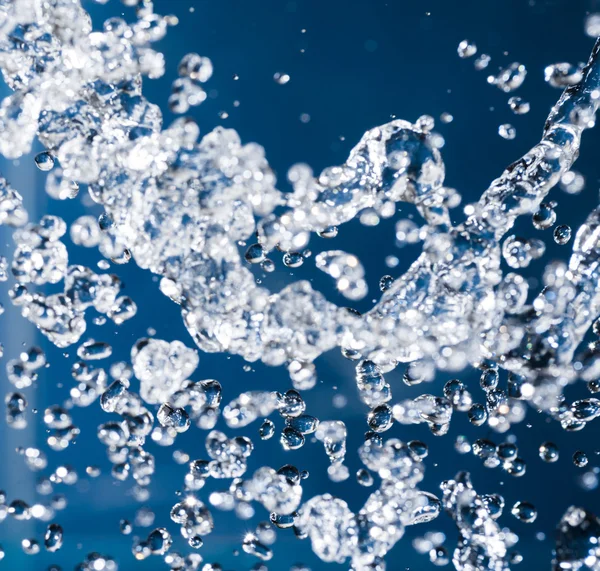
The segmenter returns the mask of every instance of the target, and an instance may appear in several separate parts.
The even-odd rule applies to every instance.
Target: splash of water
[[[253,514],[252,501],[263,505],[276,527],[293,527],[299,537],[307,537],[322,561],[350,562],[355,570],[384,569],[384,556],[402,536],[406,526],[433,520],[444,506],[456,522],[461,536],[453,560],[457,570],[508,569],[507,550],[516,539],[494,522],[501,512],[499,497],[477,495],[464,473],[443,485],[443,501],[417,487],[423,477],[421,446],[380,436],[395,423],[424,423],[436,434],[446,434],[454,411],[468,412],[470,421],[503,432],[524,417],[522,400],[548,411],[567,429],[576,430],[600,415],[597,398],[565,405],[561,389],[578,378],[593,380],[600,366],[596,346],[574,359],[578,346],[600,311],[599,260],[600,210],[594,210],[576,233],[570,263],[547,266],[542,293],[527,307],[527,285],[518,273],[501,274],[501,256],[516,270],[543,253],[543,245],[508,235],[519,216],[541,212],[546,194],[569,174],[577,157],[583,130],[592,126],[600,101],[600,41],[584,68],[559,63],[546,71],[549,84],[567,88],[547,119],[541,141],[490,185],[462,224],[452,225],[449,213],[457,195],[444,185],[444,166],[432,119],[424,115],[415,125],[399,119],[366,132],[346,161],[315,176],[307,165],[295,165],[288,174],[294,192],[281,193],[260,145],[242,144],[236,131],[218,128],[198,141],[199,127],[190,119],[179,119],[163,129],[161,112],[142,95],[142,76],[159,77],[164,71],[164,57],[149,46],[163,37],[174,18],[157,16],[143,3],[133,24],[111,17],[98,32],[77,0],[16,0],[0,3],[0,68],[12,93],[0,103],[0,152],[8,159],[28,154],[36,137],[48,149],[36,157],[37,167],[48,172],[47,192],[60,201],[74,197],[83,183],[104,211],[98,227],[84,216],[70,228],[75,242],[94,248],[118,264],[129,260],[161,277],[160,290],[180,306],[184,323],[200,350],[226,352],[271,365],[286,365],[295,389],[282,393],[245,392],[222,409],[229,428],[243,427],[276,411],[286,420],[280,441],[286,450],[298,449],[313,432],[330,458],[330,479],[345,480],[346,426],[338,420],[322,421],[305,413],[305,404],[297,390],[308,390],[317,383],[313,360],[336,346],[357,363],[356,380],[370,431],[358,454],[366,467],[378,475],[382,483],[356,515],[344,501],[327,494],[303,502],[298,469],[264,467],[242,480],[253,447],[250,439],[212,430],[205,439],[209,460],[194,460],[184,481],[188,496],[172,508],[171,517],[194,550],[214,525],[209,508],[196,496],[207,478],[234,479],[229,489],[210,496],[213,507]],[[132,365],[113,370],[111,385],[104,370],[81,365],[72,373],[78,384],[71,394],[73,405],[88,406],[101,395],[102,409],[121,418],[99,426],[98,437],[107,447],[117,481],[133,476],[137,498],[146,497],[156,462],[144,446],[147,439],[168,446],[194,423],[203,430],[215,428],[222,392],[217,380],[189,381],[198,361],[197,352],[179,343],[143,338],[132,348]],[[413,203],[423,218],[423,252],[404,275],[386,281],[382,298],[363,316],[334,305],[306,281],[294,282],[275,295],[257,283],[245,262],[266,264],[275,248],[285,252],[284,262],[291,267],[301,264],[312,233],[331,236],[366,209],[386,213],[400,202]],[[64,221],[51,215],[29,224],[19,194],[0,179],[0,223],[15,226],[11,300],[59,348],[78,343],[86,329],[85,309],[93,307],[119,324],[135,315],[135,302],[120,294],[119,278],[69,264]],[[408,385],[431,380],[437,369],[458,371],[470,364],[484,368],[485,405],[477,404],[459,381],[449,381],[442,396],[427,394],[389,406],[393,394],[383,375],[401,363],[410,363],[404,378]],[[169,103],[173,111],[184,112],[207,97],[201,85],[213,74],[210,60],[192,53],[182,60]],[[315,262],[350,300],[367,294],[363,267],[355,256],[335,249],[319,255]],[[160,554],[175,569],[198,569],[201,559],[170,554],[172,537],[159,527],[132,547],[137,560]],[[514,450],[479,440],[472,449],[490,467],[502,465],[511,475],[523,475],[526,466]],[[78,433],[68,413],[56,406],[45,411],[51,449],[65,449]],[[30,385],[40,362],[32,353],[12,363],[10,379],[18,390]],[[517,62],[489,78],[499,89],[510,93],[524,82],[527,70]],[[17,429],[26,425],[26,398],[18,392],[7,396],[7,423]],[[242,549],[265,561],[273,555],[258,532],[245,537]],[[108,357],[111,347],[94,341],[79,346],[78,355],[86,361]],[[63,283],[63,294],[30,293],[27,284]],[[560,526],[564,534],[592,516],[568,512]],[[49,526],[45,541],[50,552],[62,546],[62,529]],[[498,366],[510,371],[508,392],[497,388]],[[60,467],[52,476],[65,482],[75,479],[69,467]],[[471,57],[477,49],[467,42],[458,47],[462,57]],[[571,555],[559,544],[556,557],[562,567]],[[92,553],[80,567],[93,569],[100,555]],[[243,253],[237,244],[256,235],[256,243]],[[12,515],[26,517],[30,508],[15,503]],[[528,106],[511,97],[514,113],[525,113]],[[140,396],[130,389],[132,372],[141,382]],[[40,466],[40,455],[25,454],[32,466]],[[28,540],[26,551],[40,550],[36,540]],[[160,404],[155,428],[151,404]],[[266,438],[275,430],[263,423]],[[567,241],[566,229],[556,239]]]

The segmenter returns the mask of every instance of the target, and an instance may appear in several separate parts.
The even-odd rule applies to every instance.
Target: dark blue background
[[[177,14],[180,22],[159,45],[168,63],[164,78],[145,82],[145,94],[165,110],[165,124],[172,119],[165,105],[179,59],[191,50],[212,58],[216,73],[207,85],[212,96],[193,112],[204,134],[220,123],[236,129],[244,142],[255,141],[262,144],[284,190],[286,170],[295,162],[307,162],[317,171],[342,162],[364,131],[396,117],[414,121],[422,114],[452,113],[454,122],[437,128],[445,137],[446,182],[464,195],[463,204],[474,201],[503,168],[538,141],[546,115],[560,93],[543,83],[543,67],[559,61],[586,61],[593,43],[582,31],[586,10],[600,9],[600,2],[577,0],[296,0],[157,0],[156,12]],[[440,481],[452,477],[460,469],[470,470],[479,493],[503,493],[508,504],[501,522],[519,534],[524,570],[549,569],[554,527],[569,504],[582,505],[600,513],[598,492],[584,492],[576,482],[582,470],[575,468],[570,457],[577,448],[587,451],[591,466],[597,465],[598,429],[593,423],[580,433],[566,435],[556,423],[529,409],[526,422],[515,428],[521,455],[527,462],[527,475],[517,480],[499,469],[486,470],[473,455],[459,456],[452,447],[457,434],[503,442],[503,436],[469,426],[465,414],[455,414],[449,436],[433,437],[423,425],[415,428],[396,426],[385,436],[424,440],[431,447],[422,488],[437,493]],[[116,483],[110,476],[110,464],[95,434],[97,425],[109,419],[96,404],[72,411],[82,435],[65,453],[49,452],[49,471],[62,463],[71,463],[81,475],[75,487],[57,486],[55,491],[68,495],[70,506],[55,517],[65,530],[65,545],[60,553],[25,557],[19,545],[22,537],[43,537],[44,524],[7,520],[0,524],[0,542],[8,553],[0,567],[39,570],[54,562],[69,570],[91,550],[117,556],[121,569],[165,569],[159,557],[137,563],[130,554],[132,537],[119,535],[119,519],[132,519],[140,505],[128,494],[132,482]],[[366,428],[364,407],[357,400],[352,364],[335,351],[317,360],[319,387],[304,394],[308,413],[323,419],[342,419],[349,427],[348,463],[352,476],[346,483],[331,483],[326,476],[327,460],[321,444],[308,442],[299,452],[284,453],[276,440],[260,442],[257,423],[242,431],[256,441],[249,472],[264,464],[276,467],[288,462],[311,472],[304,484],[304,498],[328,491],[345,499],[356,512],[375,488],[358,487],[353,476],[360,465],[355,452]],[[152,326],[160,338],[193,344],[181,322],[178,307],[159,293],[156,278],[131,264],[110,268],[126,282],[125,292],[139,304],[138,316],[120,327],[89,325],[87,335],[113,344],[113,360],[128,359],[131,344]],[[356,221],[343,226],[336,242],[313,238],[312,252],[335,247],[357,254],[366,266],[371,296],[354,307],[365,311],[378,295],[378,279],[385,274],[399,275],[417,255],[419,246],[398,250],[394,245],[394,221],[413,212],[402,206],[394,219],[366,229]],[[25,390],[31,408],[39,409],[64,400],[73,384],[69,374],[76,348],[64,352],[53,347],[11,308],[4,283],[0,295],[7,310],[0,320],[6,360],[16,357],[22,345],[39,344],[48,354],[50,367],[42,371],[36,387]],[[148,445],[158,461],[148,506],[156,512],[155,526],[168,526],[176,539],[174,549],[188,549],[168,515],[187,468],[171,461],[173,449],[183,449],[194,458],[205,458],[204,433],[193,428],[168,449]],[[247,373],[238,357],[202,354],[194,379],[216,378],[222,383],[225,403],[247,389],[289,389],[287,371],[255,364]],[[36,502],[35,479],[15,452],[15,446],[45,446],[45,429],[39,412],[22,432],[0,426],[0,485],[10,497]],[[89,210],[89,201],[52,202],[43,191],[43,177],[29,157],[2,165],[3,173],[24,196],[32,221],[49,212],[71,221]],[[269,515],[257,504],[257,516],[249,523],[213,509],[217,526],[200,551],[208,562],[219,562],[228,570],[249,569],[257,561],[246,554],[234,555],[244,534]],[[558,222],[578,226],[598,200],[600,132],[592,131],[585,134],[578,169],[588,181],[583,194],[571,197],[556,189],[550,197],[558,201]],[[453,523],[444,515],[431,525],[412,528],[387,557],[389,571],[433,568],[427,557],[414,553],[410,539],[429,530],[445,530],[449,550],[457,543]],[[507,106],[508,96],[486,83],[487,74],[515,60],[526,65],[530,74],[517,94],[531,102],[531,113],[515,117]],[[313,556],[309,541],[299,542],[290,530],[279,532],[269,570],[285,570],[301,561],[314,570],[332,568]],[[293,279],[306,278],[339,305],[347,305],[327,277],[315,271],[312,259],[291,273],[276,256],[277,272],[261,278],[274,292]],[[518,232],[546,239],[549,255],[529,268],[527,275],[536,280],[549,258],[568,258],[569,246],[555,246],[550,231],[539,233],[527,218],[519,223]],[[401,381],[402,367],[388,375],[396,401],[428,391],[439,395],[448,376],[440,374],[432,386],[407,388]],[[459,60],[455,47],[467,37],[493,58],[488,70],[475,72],[472,60]],[[517,499],[535,503],[540,514],[535,524],[524,525],[509,515],[510,508]],[[554,440],[562,450],[559,462],[549,465],[538,459],[537,448],[542,441]],[[125,10],[114,0],[104,7],[86,2],[98,28],[103,19]],[[70,261],[96,267],[98,252],[70,246]],[[483,402],[476,371],[458,375],[471,387],[476,401]],[[507,142],[497,135],[499,123],[515,124],[518,137]],[[85,466],[97,463],[104,473],[93,481],[85,476]],[[334,409],[331,400],[337,392],[348,396],[347,408]],[[13,248],[8,230],[1,229],[5,255],[10,256]],[[274,72],[288,72],[292,81],[282,86],[273,81]],[[383,262],[387,255],[398,255],[400,267],[390,271]],[[213,482],[199,494],[205,500],[210,490],[224,487]],[[3,393],[13,389],[3,373],[0,382]],[[135,528],[134,533],[144,537],[150,529]],[[302,113],[311,115],[308,124],[299,121]],[[547,535],[542,542],[534,537],[540,531]],[[586,393],[574,388],[568,396]],[[273,417],[280,431],[283,421]]]

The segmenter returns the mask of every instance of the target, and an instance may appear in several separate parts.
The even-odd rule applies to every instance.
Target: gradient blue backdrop
[[[586,61],[593,43],[582,31],[586,11],[600,9],[600,1],[570,0],[156,0],[156,12],[177,14],[180,22],[159,45],[168,63],[164,78],[145,82],[145,94],[164,109],[166,124],[173,118],[165,105],[180,57],[192,51],[211,57],[216,72],[208,84],[210,98],[192,113],[204,133],[221,124],[237,129],[243,140],[262,144],[284,190],[286,169],[295,162],[306,162],[316,170],[342,162],[365,130],[396,117],[414,121],[422,114],[452,113],[454,122],[437,126],[447,142],[443,150],[448,184],[460,190],[465,202],[473,201],[504,168],[539,140],[545,117],[560,93],[543,83],[543,67],[559,61]],[[526,557],[520,568],[535,571],[550,568],[554,528],[568,505],[578,504],[600,513],[598,492],[584,492],[576,481],[582,471],[573,466],[570,455],[579,447],[588,453],[591,467],[597,465],[598,427],[593,423],[580,433],[565,434],[556,423],[529,409],[526,422],[515,428],[521,456],[527,460],[527,475],[517,480],[500,470],[486,470],[476,458],[455,453],[453,443],[458,434],[502,442],[503,438],[484,428],[471,428],[464,414],[455,414],[449,436],[433,437],[424,426],[413,428],[395,426],[386,436],[424,440],[431,447],[422,488],[437,493],[440,481],[453,476],[460,469],[470,470],[479,493],[503,493],[508,507],[501,521],[522,537],[517,549]],[[71,570],[90,550],[117,556],[121,569],[165,569],[159,557],[136,563],[130,552],[132,537],[119,535],[119,519],[133,520],[139,505],[128,492],[133,483],[112,481],[105,451],[95,435],[97,425],[109,419],[96,404],[72,411],[82,435],[65,453],[49,453],[50,469],[68,462],[80,472],[80,482],[74,487],[57,486],[55,492],[66,494],[70,505],[55,518],[65,529],[65,545],[59,553],[25,557],[19,545],[23,537],[43,538],[44,524],[6,519],[0,526],[0,541],[7,553],[0,568],[42,571],[53,563]],[[122,278],[139,308],[137,317],[120,327],[89,325],[88,335],[113,344],[113,360],[127,359],[132,343],[154,327],[159,338],[193,343],[182,324],[177,306],[160,294],[156,278],[132,264],[110,268]],[[323,419],[341,419],[349,425],[348,464],[353,475],[360,466],[355,452],[365,430],[365,410],[356,397],[353,366],[334,351],[317,360],[319,387],[304,395],[308,413]],[[366,229],[356,221],[342,227],[337,241],[312,240],[312,251],[337,247],[357,254],[366,266],[371,296],[354,307],[365,311],[378,295],[378,279],[385,274],[399,275],[417,255],[420,247],[397,249],[394,245],[394,221],[413,213],[403,205],[394,219]],[[50,367],[42,371],[36,387],[25,390],[31,408],[39,409],[64,401],[73,383],[68,370],[76,358],[74,348],[65,353],[53,347],[11,308],[4,283],[0,295],[7,311],[0,319],[0,339],[5,347],[5,361],[18,355],[22,345],[38,344],[48,352]],[[332,484],[326,476],[327,460],[321,444],[308,442],[299,452],[284,453],[276,440],[260,442],[256,423],[243,431],[256,441],[249,471],[266,464],[276,468],[288,462],[311,472],[304,484],[304,498],[327,491],[343,497],[356,512],[375,488],[360,488],[352,477],[345,483]],[[149,447],[158,460],[150,501],[144,504],[156,512],[155,526],[167,526],[176,538],[174,549],[188,549],[168,515],[187,469],[170,460],[174,449],[186,450],[192,458],[205,458],[204,433],[194,428],[178,439],[174,448]],[[18,497],[34,504],[36,476],[27,470],[15,446],[46,446],[41,413],[31,414],[28,430],[15,432],[0,424],[0,489],[5,489],[10,500]],[[257,364],[247,373],[238,357],[202,354],[195,379],[217,378],[223,386],[225,403],[246,389],[289,389],[287,372]],[[1,163],[2,172],[23,195],[33,221],[45,213],[58,214],[70,222],[85,212],[101,213],[84,195],[68,203],[49,200],[43,189],[44,177],[29,158]],[[208,562],[220,562],[227,571],[249,569],[258,561],[245,554],[235,555],[244,534],[269,515],[257,504],[257,516],[247,523],[213,509],[216,525],[200,551]],[[559,202],[558,222],[578,226],[598,200],[600,131],[586,133],[578,168],[588,182],[583,194],[571,197],[555,189],[550,196]],[[427,557],[416,554],[409,542],[429,530],[444,530],[451,551],[458,535],[445,514],[431,525],[412,528],[387,557],[389,571],[433,569]],[[514,116],[507,106],[508,96],[485,82],[488,73],[515,60],[528,66],[528,79],[517,93],[532,103],[530,114]],[[336,569],[313,556],[309,541],[297,541],[290,530],[279,532],[269,570],[284,571],[301,561],[313,570]],[[306,278],[338,304],[346,304],[327,277],[315,271],[312,259],[291,273],[276,256],[277,272],[260,278],[274,291],[293,279]],[[456,45],[468,37],[493,58],[487,71],[475,72],[472,60],[459,60]],[[521,524],[508,513],[517,499],[533,502],[539,510],[538,520],[530,525]],[[570,248],[553,244],[550,231],[539,233],[524,219],[516,231],[546,239],[550,257],[566,259]],[[86,1],[97,28],[106,17],[132,12],[115,0],[102,7]],[[402,367],[388,375],[396,399],[418,396],[424,387],[407,388],[401,381]],[[537,447],[547,439],[560,445],[561,460],[548,466],[538,458]],[[70,262],[95,266],[99,254],[70,245]],[[482,403],[477,373],[470,371],[459,375]],[[497,135],[499,123],[512,122],[519,136],[511,142]],[[0,238],[6,256],[13,252],[9,230],[2,228]],[[85,465],[99,464],[103,474],[93,481],[85,476]],[[534,284],[543,269],[544,261],[532,264],[527,273]],[[334,409],[331,401],[338,392],[348,396],[348,406]],[[292,81],[282,86],[272,81],[274,72],[288,72]],[[439,395],[448,376],[440,374],[428,391]],[[397,255],[402,262],[394,271],[384,265],[386,255]],[[0,382],[3,394],[13,389],[3,372]],[[212,483],[200,493],[203,499],[220,485]],[[133,533],[144,537],[150,529],[136,528]],[[569,396],[586,393],[579,387],[569,392]],[[301,114],[311,115],[308,124],[300,120]],[[535,539],[538,532],[546,533],[546,540]],[[280,431],[283,421],[273,417]]]

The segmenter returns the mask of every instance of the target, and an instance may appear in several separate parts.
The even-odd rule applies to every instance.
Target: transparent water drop
[[[191,425],[191,421],[187,412],[182,408],[177,408],[168,403],[165,403],[161,405],[157,414],[157,419],[163,427],[173,428],[177,433],[182,433],[188,430]]]
[[[490,56],[486,54],[482,54],[474,61],[474,66],[477,71],[480,71],[487,68],[491,60]]]
[[[44,536],[44,545],[47,551],[54,552],[58,551],[62,547],[63,543],[63,530],[61,526],[57,524],[53,523],[48,526]]]
[[[37,555],[40,551],[40,547],[39,543],[36,539],[26,538],[21,541],[21,545],[23,550],[25,554],[30,555]]]
[[[298,252],[286,252],[283,257],[283,262],[286,267],[295,268],[302,266],[304,262],[304,258],[302,254]]]
[[[295,450],[301,448],[304,444],[305,440],[303,434],[290,427],[285,427],[282,432],[280,440],[284,450]]]
[[[39,153],[35,156],[34,160],[36,165],[39,170],[46,172],[51,170],[54,166],[54,158],[50,152],[46,151]]]
[[[550,442],[546,442],[539,446],[539,456],[543,461],[551,463],[556,462],[559,458],[559,449],[554,443]]]
[[[535,507],[531,504],[527,502],[518,501],[514,505],[511,510],[511,514],[516,518],[525,523],[532,523],[536,520],[537,516],[537,511]]]
[[[273,422],[266,418],[259,430],[260,436],[262,440],[267,440],[273,437],[275,433],[275,426]]]
[[[507,67],[499,70],[499,72],[495,75],[490,75],[487,80],[490,84],[494,85],[506,93],[511,92],[519,88],[523,83],[527,74],[527,70],[525,66],[516,62],[514,62]]]
[[[546,67],[544,73],[545,81],[553,87],[561,89],[574,85],[580,82],[583,78],[582,67],[566,63],[557,63]]]
[[[558,225],[555,229],[553,234],[554,240],[557,244],[562,245],[567,244],[570,240],[572,232],[570,226],[566,225]]]
[[[515,139],[516,135],[516,131],[515,127],[508,123],[500,125],[498,129],[498,133],[502,138],[507,140],[511,140]]]
[[[373,477],[368,470],[362,468],[357,471],[356,477],[357,481],[361,486],[365,487],[369,487],[373,485],[374,481]]]
[[[584,467],[588,464],[588,458],[584,451],[578,450],[573,454],[573,462],[575,466],[579,468]]]
[[[477,48],[475,44],[466,40],[464,40],[459,43],[457,50],[458,54],[460,58],[468,58],[474,56],[477,52]]]
[[[515,114],[520,115],[527,114],[530,110],[530,103],[526,101],[522,98],[518,96],[512,96],[508,101],[509,107]]]
[[[589,37],[595,38],[600,36],[600,14],[596,13],[592,13],[587,16],[585,22],[585,32]]]
[[[256,264],[260,263],[264,261],[266,256],[266,253],[263,247],[259,244],[252,244],[247,250],[245,254],[245,258],[248,262],[252,264]]]
[[[556,213],[552,206],[546,203],[542,203],[539,208],[537,212],[533,216],[533,224],[536,229],[540,230],[544,230],[550,228],[556,221]]]
[[[430,550],[429,554],[430,560],[434,565],[439,566],[444,566],[450,564],[450,557],[447,550],[442,546],[440,546]]]
[[[283,85],[287,84],[290,80],[290,76],[286,73],[280,72],[276,72],[273,77],[274,81],[278,84]]]

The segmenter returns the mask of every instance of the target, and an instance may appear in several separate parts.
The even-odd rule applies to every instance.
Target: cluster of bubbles
[[[395,424],[425,424],[435,436],[447,434],[454,413],[465,413],[470,423],[502,434],[524,419],[527,403],[555,418],[565,430],[578,431],[600,415],[600,401],[594,397],[567,402],[562,389],[578,379],[586,380],[591,393],[600,392],[600,343],[594,342],[578,354],[578,347],[600,312],[600,208],[593,211],[576,233],[569,264],[555,262],[544,270],[542,292],[528,304],[529,284],[517,271],[544,255],[545,242],[510,234],[518,216],[529,215],[536,230],[552,229],[556,244],[570,243],[571,227],[556,224],[555,204],[544,200],[558,183],[569,193],[581,192],[585,181],[573,169],[584,129],[592,127],[600,101],[600,43],[586,66],[558,63],[545,68],[546,83],[565,90],[549,116],[540,142],[493,181],[476,204],[465,206],[466,222],[453,224],[449,212],[461,202],[457,191],[444,185],[443,141],[429,115],[413,124],[399,119],[367,131],[342,165],[329,167],[316,176],[306,164],[294,165],[287,174],[293,192],[281,193],[261,146],[242,143],[237,132],[219,127],[199,140],[199,126],[191,119],[179,118],[164,129],[160,109],[142,96],[142,76],[154,78],[164,74],[164,56],[151,48],[177,19],[156,15],[148,0],[125,0],[138,8],[133,22],[111,17],[98,32],[78,0],[15,0],[0,4],[0,67],[11,92],[0,104],[0,153],[12,160],[27,154],[36,137],[46,149],[35,157],[36,167],[47,173],[46,192],[57,200],[71,200],[85,184],[93,201],[105,209],[100,217],[81,216],[69,227],[56,215],[30,223],[20,195],[0,178],[0,223],[15,228],[13,260],[0,259],[0,282],[12,276],[11,302],[58,348],[78,344],[68,402],[46,407],[43,418],[51,451],[66,450],[80,434],[69,409],[98,404],[112,419],[98,426],[97,437],[104,446],[116,481],[134,480],[133,497],[144,503],[157,464],[147,445],[170,446],[193,426],[204,431],[207,458],[189,461],[182,497],[169,512],[192,552],[185,556],[172,550],[173,536],[162,526],[132,541],[132,554],[138,560],[159,555],[173,571],[219,571],[196,552],[216,526],[209,505],[249,520],[259,504],[270,518],[242,538],[241,549],[262,562],[272,559],[275,529],[292,529],[324,562],[350,563],[354,571],[384,571],[386,554],[403,536],[407,526],[431,522],[445,509],[459,528],[459,543],[451,558],[438,534],[426,534],[416,547],[439,566],[452,562],[459,571],[505,571],[522,557],[511,550],[519,538],[498,524],[505,502],[498,494],[478,495],[465,472],[442,484],[442,499],[421,489],[427,445],[383,436]],[[270,416],[278,412],[284,423],[278,440],[285,452],[302,448],[310,435],[324,446],[333,482],[347,480],[347,424],[309,415],[301,393],[317,385],[315,359],[336,346],[355,366],[359,399],[368,409],[357,480],[365,488],[379,484],[356,514],[343,499],[325,493],[303,501],[302,482],[309,474],[288,463],[277,470],[265,465],[246,475],[254,446],[251,439],[214,430],[221,411],[222,387],[215,379],[191,380],[199,362],[198,352],[179,341],[144,338],[133,344],[130,363],[115,363],[107,370],[89,364],[112,356],[111,344],[84,337],[88,308],[119,325],[136,314],[135,301],[121,294],[120,278],[70,263],[63,237],[68,233],[75,246],[95,247],[116,265],[133,261],[160,277],[160,290],[180,307],[185,326],[202,352],[225,352],[273,366],[285,365],[293,388],[286,391],[245,391],[222,408],[222,416],[229,429],[240,429],[260,420],[259,438],[270,441],[277,429]],[[271,252],[280,251],[285,267],[297,268],[308,260],[311,235],[334,239],[340,226],[357,218],[367,227],[392,216],[401,202],[415,206],[425,224],[406,219],[395,225],[398,246],[423,242],[423,251],[403,276],[380,279],[381,298],[365,315],[330,302],[307,281],[296,281],[273,294],[257,280],[248,263],[272,272]],[[600,523],[590,512],[571,506],[560,522],[554,568],[578,569],[599,557]],[[432,382],[437,370],[457,372],[472,364],[481,370],[482,405],[458,378],[445,383],[442,397],[427,393],[395,402],[384,375],[405,362],[404,383],[409,386]],[[191,52],[180,62],[168,106],[182,114],[207,99],[203,85],[214,72],[210,59]],[[362,300],[368,293],[364,267],[355,255],[337,249],[316,254],[314,266],[334,279],[338,291],[349,301]],[[498,445],[488,438],[462,443],[488,466],[522,477],[527,467],[511,437]],[[0,518],[51,520],[67,503],[62,495],[32,506],[1,493]],[[510,96],[507,104],[516,116],[528,113],[530,104],[514,93],[526,80],[527,69],[516,61],[488,77],[488,82]],[[7,377],[18,392],[33,386],[47,358],[34,346],[6,364]],[[50,522],[42,540],[23,538],[22,548],[28,555],[62,548],[63,528]],[[14,391],[5,396],[7,425],[18,430],[27,427],[27,396]],[[61,464],[37,482],[41,496],[78,481],[77,471]],[[19,450],[28,469],[43,473],[50,463],[44,452],[29,446]],[[117,563],[110,557],[91,552],[77,569],[117,571]],[[510,511],[525,524],[536,520],[537,508],[521,500]],[[210,478],[232,481],[203,502],[199,493]],[[558,460],[558,447],[547,441],[538,451],[546,463]],[[460,58],[474,58],[478,48],[466,39],[457,46]],[[507,122],[498,128],[503,139],[514,139],[516,128]],[[578,468],[588,464],[586,453],[577,450],[572,459]],[[600,30],[598,15],[586,21],[588,35]],[[475,69],[485,70],[491,59],[484,53],[475,60]],[[62,283],[62,293],[45,293],[36,287]],[[138,518],[152,527],[155,515],[143,512]],[[291,77],[279,72],[274,81],[285,85]],[[90,465],[86,474],[96,478],[100,470]],[[131,534],[131,523],[123,521],[121,532]],[[502,273],[502,260],[515,272]]]

